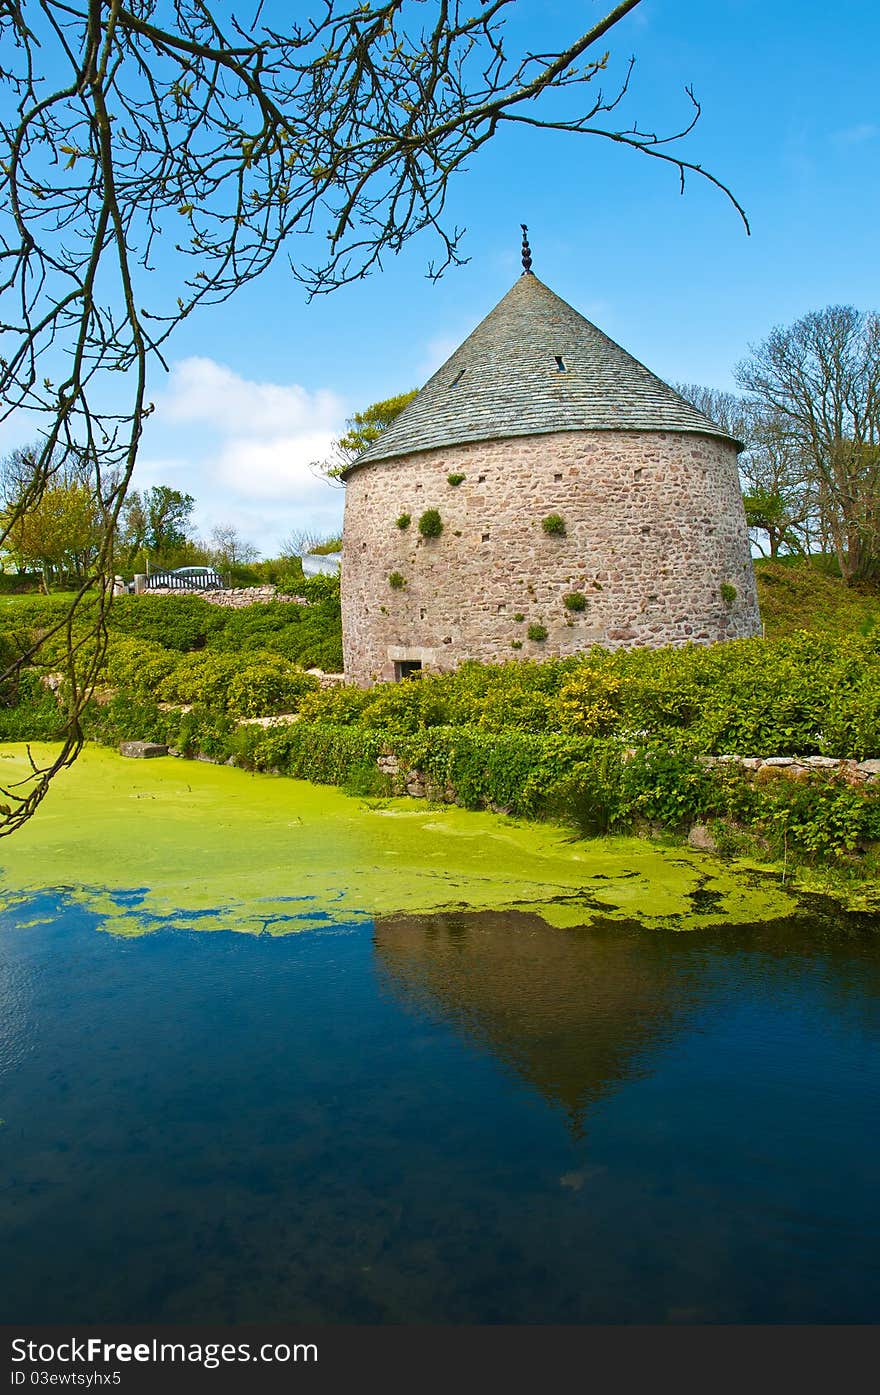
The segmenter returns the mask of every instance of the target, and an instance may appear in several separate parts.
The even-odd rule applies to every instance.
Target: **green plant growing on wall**
[[[545,533],[550,536],[563,536],[566,532],[566,528],[564,520],[561,515],[556,513],[546,516],[542,521],[542,528]]]
[[[581,612],[585,610],[587,605],[587,597],[581,592],[575,592],[564,595],[563,599],[563,603],[568,610],[574,612]]]
[[[736,587],[728,582],[722,582],[719,588],[722,600],[729,606],[735,601],[738,593]]]
[[[522,623],[525,618],[524,613],[518,612],[514,614],[513,618],[516,623]]]
[[[418,527],[420,534],[427,539],[437,538],[442,534],[443,525],[438,509],[428,509],[420,517]]]
[[[518,650],[523,648],[522,641],[518,640],[512,640],[511,643],[511,648]]]
[[[545,626],[540,623],[534,622],[528,625],[527,634],[529,639],[535,642],[542,642],[546,640],[548,636],[548,632]]]
[[[447,477],[447,481],[450,486],[456,487],[464,481],[466,477],[464,473],[450,473]]]
[[[403,575],[398,571],[394,571],[389,575],[388,580],[390,586],[395,590],[402,589],[406,586],[406,581]]]
[[[408,513],[403,513],[396,519],[396,525],[400,530],[405,530],[410,526],[411,520],[411,515]]]

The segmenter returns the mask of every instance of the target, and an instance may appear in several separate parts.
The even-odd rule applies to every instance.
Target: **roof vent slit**
[[[456,386],[460,381],[466,372],[466,368],[461,368],[458,372],[453,380],[449,384],[450,388]]]
[[[567,372],[567,366],[562,356],[560,355],[555,355],[555,360],[558,372]]]

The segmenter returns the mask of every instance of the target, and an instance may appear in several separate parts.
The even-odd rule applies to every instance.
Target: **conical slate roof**
[[[381,436],[359,456],[350,468],[431,448],[468,442],[574,430],[628,430],[696,432],[730,440],[728,434],[642,365],[531,273],[526,272]]]

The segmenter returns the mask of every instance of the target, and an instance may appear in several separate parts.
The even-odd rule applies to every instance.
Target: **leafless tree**
[[[609,64],[603,41],[641,1],[624,0],[558,52],[521,51],[509,40],[504,20],[517,0],[373,0],[315,0],[316,18],[296,18],[260,0],[249,22],[240,22],[228,3],[188,0],[0,0],[0,80],[5,98],[0,126],[0,312],[5,344],[0,370],[2,410],[40,424],[44,443],[25,510],[49,484],[58,457],[73,449],[90,463],[102,524],[102,545],[67,619],[71,638],[87,629],[68,688],[67,737],[55,761],[3,797],[0,835],[29,817],[54,773],[75,758],[82,740],[80,718],[103,659],[113,566],[113,539],[150,405],[147,366],[161,364],[169,334],[200,306],[224,301],[287,251],[290,270],[310,295],[325,293],[367,274],[418,232],[432,234],[439,249],[429,275],[461,260],[461,230],[444,226],[448,182],[502,128],[520,125],[595,136],[672,166],[681,184],[692,171],[734,196],[700,165],[683,158],[672,143],[693,128],[700,110],[691,89],[682,130],[663,135],[617,119],[630,82],[631,60],[609,94],[599,84]],[[170,304],[154,289],[177,277]]]
[[[328,541],[323,535],[311,529],[292,529],[279,546],[279,556],[286,559],[298,558]]]
[[[261,554],[257,548],[243,539],[234,524],[226,524],[213,527],[210,537],[210,553],[214,564],[223,567],[229,567],[256,562]]]
[[[786,449],[800,458],[821,532],[829,534],[844,578],[851,583],[880,576],[880,316],[847,306],[833,306],[808,314],[789,327],[778,327],[739,365],[736,377],[760,409],[772,415]]]

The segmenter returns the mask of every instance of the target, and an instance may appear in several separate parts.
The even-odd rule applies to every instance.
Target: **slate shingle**
[[[445,445],[571,430],[630,430],[694,432],[730,440],[727,434],[530,273],[525,273],[374,444],[361,454],[350,468]]]

